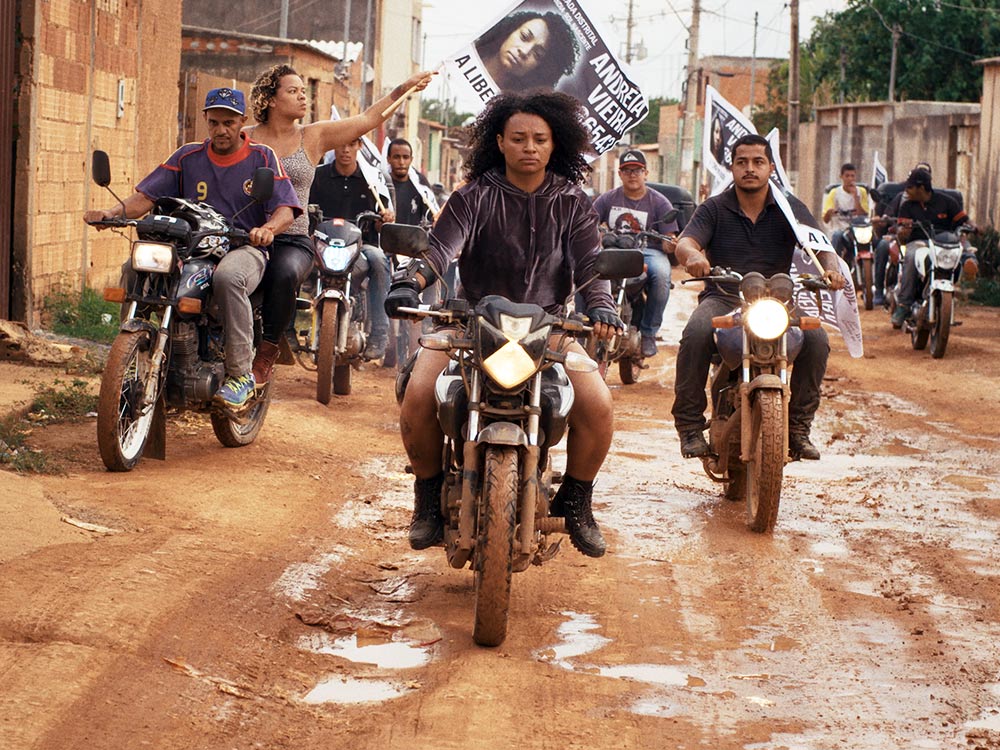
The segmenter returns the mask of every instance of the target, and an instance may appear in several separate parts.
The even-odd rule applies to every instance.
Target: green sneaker
[[[243,407],[254,393],[255,389],[255,381],[252,372],[241,376],[227,378],[217,393],[214,398],[219,401],[225,406],[232,408]]]

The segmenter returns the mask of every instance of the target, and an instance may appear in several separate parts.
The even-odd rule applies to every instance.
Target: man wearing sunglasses
[[[224,407],[237,408],[244,406],[254,392],[255,385],[252,371],[253,351],[253,315],[249,297],[261,280],[267,260],[267,250],[276,235],[285,230],[302,211],[290,181],[270,147],[250,141],[240,132],[246,121],[244,93],[236,89],[218,88],[208,92],[203,110],[209,136],[204,142],[185,144],[138,184],[135,193],[111,209],[86,211],[84,218],[87,223],[120,216],[135,218],[148,213],[159,198],[178,197],[208,204],[226,217],[232,217],[245,208],[233,224],[249,233],[250,244],[230,249],[218,264],[213,276],[213,297],[222,310],[225,330],[226,379],[214,399]],[[250,197],[252,178],[258,167],[269,167],[275,174],[273,196],[264,204],[255,204]]]

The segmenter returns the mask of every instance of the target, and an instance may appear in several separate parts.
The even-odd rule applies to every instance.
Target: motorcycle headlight
[[[345,271],[350,263],[354,252],[353,247],[340,246],[334,245],[325,245],[322,250],[321,256],[324,267],[330,272],[339,273]]]
[[[942,269],[949,270],[956,268],[961,257],[961,246],[936,246],[935,251],[935,265]]]
[[[544,325],[531,332],[532,319],[515,317],[501,314],[499,330],[483,318],[480,318],[479,332],[480,338],[480,350],[483,356],[482,365],[487,375],[502,388],[511,389],[526,381],[538,368],[544,355],[545,349],[551,329],[551,325]]]
[[[783,304],[773,299],[762,299],[750,306],[745,315],[745,322],[752,334],[763,340],[773,340],[778,338],[787,330],[789,323],[788,311]]]
[[[854,228],[854,236],[859,244],[868,244],[872,241],[873,229],[871,226],[860,226]]]
[[[170,273],[176,264],[176,257],[174,247],[170,244],[141,241],[133,242],[131,262],[133,270],[151,273]]]

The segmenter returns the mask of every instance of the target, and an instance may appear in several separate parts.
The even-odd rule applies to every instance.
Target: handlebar
[[[649,238],[673,242],[676,238],[650,230],[641,230],[637,232],[629,231],[621,231],[607,230],[602,233],[602,247],[618,247],[624,249],[631,249],[636,247],[641,240]],[[625,246],[621,243],[625,241]]]
[[[705,282],[709,281],[721,283],[739,284],[743,279],[742,274],[727,268],[717,267],[713,267],[707,276],[695,277],[680,280],[682,284],[697,282]]]
[[[358,214],[354,223],[360,226],[363,223],[382,221],[382,216],[380,213],[366,210]]]

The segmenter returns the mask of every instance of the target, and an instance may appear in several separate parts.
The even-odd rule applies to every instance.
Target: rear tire
[[[751,446],[750,461],[746,467],[746,490],[748,525],[751,530],[760,533],[770,531],[774,526],[778,512],[785,459],[784,451],[785,439],[781,392],[774,390],[758,390],[751,399]]]
[[[323,304],[320,319],[320,332],[317,359],[317,399],[320,403],[329,404],[333,385],[336,355],[336,344],[338,332],[338,315],[339,307],[337,303],[328,300]]]
[[[335,394],[340,395],[350,395],[352,388],[351,380],[352,378],[352,367],[348,364],[344,365],[338,365],[334,368],[333,379],[333,389]]]
[[[483,646],[499,646],[505,639],[507,632],[519,481],[517,448],[489,446],[485,450],[482,492],[478,533],[479,540],[475,561],[475,620],[473,638],[476,643]]]
[[[626,385],[631,385],[636,383],[639,379],[642,367],[641,366],[642,360],[626,357],[619,360],[619,373],[622,383]]]
[[[254,403],[239,421],[224,412],[213,409],[210,415],[213,430],[220,443],[227,448],[236,448],[246,446],[254,441],[262,428],[268,410],[271,397],[271,387],[266,387],[260,394],[253,397]]]
[[[102,378],[97,413],[97,440],[102,461],[108,470],[120,472],[131,470],[141,459],[152,425],[156,401],[161,396],[159,387],[152,405],[148,405],[144,413],[137,412],[138,402],[144,392],[152,367],[151,357],[152,341],[150,332],[143,330],[118,334],[113,343]]]
[[[910,331],[912,348],[915,350],[922,350],[926,348],[930,334],[930,329],[921,326],[915,322],[912,325]]]
[[[954,300],[952,292],[940,292],[937,308],[937,320],[933,328],[930,332],[930,351],[933,358],[940,358],[944,356],[948,341],[953,311]]]

